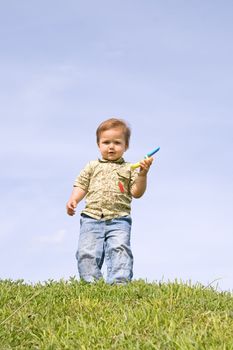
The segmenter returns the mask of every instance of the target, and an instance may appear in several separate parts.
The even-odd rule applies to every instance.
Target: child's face
[[[123,153],[127,150],[125,136],[122,130],[122,128],[113,128],[108,130],[101,132],[98,145],[99,147],[100,152],[103,158],[103,159],[107,160],[114,161],[122,157]]]

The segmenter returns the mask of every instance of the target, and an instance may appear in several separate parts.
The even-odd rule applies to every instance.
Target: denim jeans
[[[117,283],[125,283],[131,280],[133,275],[133,257],[130,246],[131,225],[132,221],[130,216],[126,216],[109,220],[98,220],[82,214],[80,221],[80,232],[78,250],[76,254],[80,278],[88,282],[93,282],[103,277],[101,270],[104,260],[105,260],[107,268],[107,277],[106,282],[110,284]]]

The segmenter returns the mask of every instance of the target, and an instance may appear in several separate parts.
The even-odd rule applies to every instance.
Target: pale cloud
[[[66,230],[64,229],[60,229],[62,230],[58,230],[56,233],[49,235],[41,235],[36,238],[36,241],[43,244],[54,244],[58,245],[64,242],[65,240],[66,234]]]

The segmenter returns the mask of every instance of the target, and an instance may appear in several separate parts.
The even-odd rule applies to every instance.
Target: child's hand
[[[139,174],[143,176],[147,175],[147,174],[154,159],[151,157],[150,157],[143,159],[140,163],[140,169]]]
[[[77,204],[75,200],[69,200],[66,206],[67,212],[68,215],[73,216],[75,213],[75,211]]]
[[[77,205],[85,196],[87,192],[87,191],[84,190],[78,187],[73,187],[73,190],[71,195],[68,201],[66,206],[67,212],[68,215],[72,216],[75,214],[75,210],[77,206]]]

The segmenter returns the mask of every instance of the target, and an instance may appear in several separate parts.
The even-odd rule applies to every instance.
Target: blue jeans
[[[78,250],[76,254],[80,278],[88,282],[93,282],[103,277],[101,269],[105,258],[107,269],[107,278],[106,282],[110,284],[115,283],[125,283],[131,280],[133,275],[133,257],[130,246],[131,225],[132,221],[130,216],[126,216],[109,220],[97,220],[85,215],[82,215],[80,221],[80,233]]]

